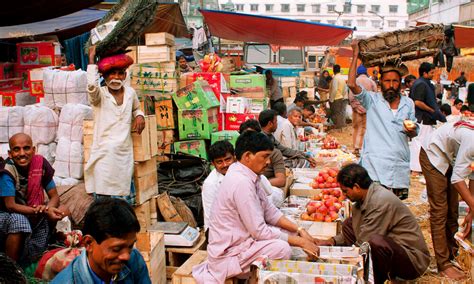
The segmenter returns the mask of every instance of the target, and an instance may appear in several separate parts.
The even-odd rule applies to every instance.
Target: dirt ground
[[[409,191],[409,198],[404,201],[413,213],[417,219],[421,228],[432,257],[431,265],[427,273],[422,277],[412,283],[473,283],[470,277],[468,280],[461,282],[452,281],[442,277],[437,273],[436,264],[431,236],[429,220],[429,205],[426,199],[422,200],[422,195],[426,188],[419,180],[419,176],[411,175],[411,183]],[[333,137],[337,138],[341,145],[346,145],[348,149],[353,150],[352,133],[352,126],[348,124],[342,131],[334,130],[327,132]],[[470,270],[465,270],[466,274],[470,275]]]

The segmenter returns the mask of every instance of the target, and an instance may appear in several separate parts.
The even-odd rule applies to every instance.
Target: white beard
[[[120,80],[113,79],[108,82],[106,80],[106,84],[110,89],[115,90],[119,90],[123,87],[124,83],[124,81]]]

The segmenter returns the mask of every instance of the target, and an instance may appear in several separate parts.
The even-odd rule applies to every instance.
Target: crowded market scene
[[[0,12],[0,283],[133,283],[174,284],[195,283],[302,284],[317,283],[474,283],[474,31],[474,1],[395,0],[385,3],[373,0],[178,0],[26,0],[21,4],[9,1]]]

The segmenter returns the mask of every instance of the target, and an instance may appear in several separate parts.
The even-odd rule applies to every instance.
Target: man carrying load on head
[[[95,47],[91,47],[89,54],[89,64],[87,69],[88,85],[88,97],[94,113],[94,138],[90,158],[85,167],[85,177],[86,189],[88,193],[94,193],[99,196],[117,196],[126,197],[131,195],[130,189],[133,171],[133,149],[131,132],[141,133],[145,127],[144,114],[140,109],[137,95],[133,89],[124,85],[127,69],[134,62],[128,55],[120,54],[103,58],[95,65]],[[100,87],[99,82],[99,73],[104,77],[106,86]]]

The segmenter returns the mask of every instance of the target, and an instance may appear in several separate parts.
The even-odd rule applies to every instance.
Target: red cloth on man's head
[[[105,74],[114,69],[125,69],[127,68],[134,63],[133,59],[129,56],[125,54],[120,54],[111,56],[102,59],[97,63],[98,67],[100,73]]]

